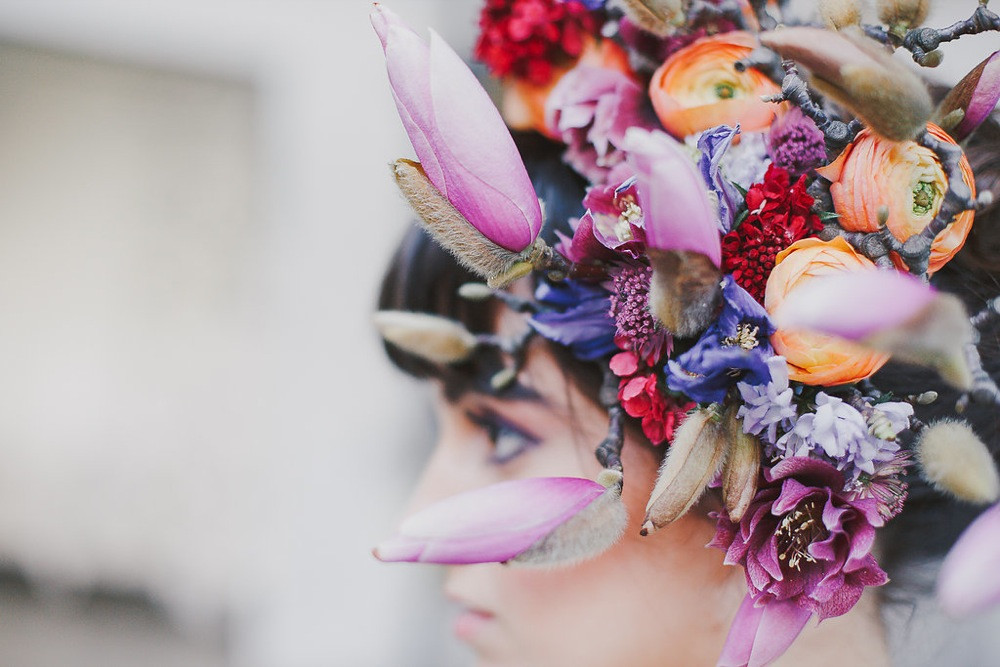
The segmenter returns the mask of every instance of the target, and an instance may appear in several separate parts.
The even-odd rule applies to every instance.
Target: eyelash
[[[486,433],[492,446],[492,451],[489,458],[491,463],[498,465],[508,463],[538,444],[538,439],[494,415],[469,415]]]

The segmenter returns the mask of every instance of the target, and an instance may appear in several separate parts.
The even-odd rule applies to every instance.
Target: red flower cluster
[[[675,430],[683,420],[687,412],[694,407],[694,403],[679,404],[665,393],[665,387],[661,387],[654,370],[645,369],[640,373],[638,356],[633,352],[627,351],[616,355],[611,359],[610,366],[612,371],[622,378],[619,385],[618,398],[625,411],[629,416],[640,419],[643,432],[652,444],[656,445],[672,438]]]
[[[475,48],[475,57],[487,65],[494,75],[500,77],[512,74],[538,85],[548,84],[554,72],[554,64],[579,57],[585,44],[585,37],[596,32],[597,21],[584,5],[574,1],[554,0],[487,0],[480,17],[480,35]]]
[[[735,281],[762,304],[767,280],[774,266],[777,253],[800,239],[815,235],[823,228],[818,216],[810,210],[815,198],[806,193],[805,176],[800,176],[793,185],[788,170],[772,164],[767,170],[763,182],[752,185],[746,195],[747,214],[745,220],[722,238],[722,270],[732,274]]]

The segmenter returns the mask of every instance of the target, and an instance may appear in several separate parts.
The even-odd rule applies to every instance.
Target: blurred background
[[[452,661],[433,569],[379,566],[369,549],[393,528],[432,437],[426,399],[417,386],[388,367],[370,326],[378,279],[410,217],[388,174],[387,162],[411,151],[395,114],[366,0],[66,0],[0,1],[0,460],[0,665],[321,666],[445,665]],[[432,25],[465,54],[473,37],[478,3],[402,0],[396,6],[418,30]]]
[[[387,173],[391,158],[412,154],[391,101],[378,42],[368,25],[368,0],[3,0],[0,4],[0,520],[0,664],[12,666],[449,666],[469,662],[451,640],[433,568],[377,565],[368,549],[393,528],[433,437],[427,396],[388,366],[369,324],[379,277],[410,217]],[[397,0],[392,6],[419,32],[431,25],[464,56],[470,53],[479,0]],[[956,80],[972,63],[949,56],[940,76]],[[938,13],[967,14],[949,5]]]

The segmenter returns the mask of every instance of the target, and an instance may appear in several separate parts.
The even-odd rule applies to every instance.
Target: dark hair
[[[481,279],[463,268],[416,225],[405,236],[384,279],[379,300],[379,308],[433,313],[462,322],[471,332],[491,331],[497,314],[494,302],[470,302],[456,295],[460,284]],[[976,134],[966,149],[980,188],[994,191],[996,204],[978,213],[965,249],[935,275],[935,285],[960,297],[973,314],[1000,292],[1000,127],[989,120]],[[910,494],[905,510],[882,530],[880,562],[890,574],[906,563],[940,557],[978,512],[980,508],[956,502],[931,488],[912,470],[909,476]],[[556,230],[569,233],[568,219],[581,214],[581,203],[586,183],[562,162],[564,146],[532,133],[514,135],[539,197],[546,203],[547,220],[542,235],[552,244]],[[414,377],[442,379],[449,395],[457,394],[498,370],[502,361],[495,355],[478,355],[473,361],[454,367],[437,367],[386,342],[387,353],[397,366]],[[917,406],[917,416],[926,423],[951,415],[959,393],[942,383],[933,372],[891,363],[874,378],[875,385],[898,396],[909,394],[914,386],[937,389],[941,397],[931,406]],[[550,345],[570,381],[586,395],[596,397],[600,374],[596,365],[573,358],[564,347]],[[963,416],[995,454],[1000,446],[1000,413],[995,406],[972,405]],[[981,333],[980,349],[985,369],[993,378],[1000,378],[1000,326]]]

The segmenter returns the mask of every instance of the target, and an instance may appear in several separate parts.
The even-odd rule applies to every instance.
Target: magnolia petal
[[[467,359],[478,344],[477,338],[458,322],[426,313],[383,310],[374,315],[374,322],[382,338],[405,351],[437,364],[457,363]]]
[[[807,329],[858,341],[881,331],[900,326],[918,316],[935,297],[936,292],[916,277],[896,271],[867,270],[846,272],[818,277],[804,282],[789,293],[774,315],[775,323],[781,328]]]
[[[775,320],[781,330],[803,329],[844,338],[892,355],[898,360],[935,369],[948,382],[959,388],[969,389],[972,380],[966,357],[966,347],[973,339],[973,331],[964,307],[956,297],[935,291],[912,276],[894,271],[855,271],[814,278],[792,291],[775,313]]]
[[[391,11],[377,4],[370,17],[384,49],[390,82],[401,120],[429,180],[475,228],[494,243],[512,252],[521,252],[534,244],[542,225],[541,208],[513,140],[488,95],[462,60],[432,31],[430,47]]]
[[[966,138],[986,120],[995,108],[1000,98],[1000,49],[981,62],[958,83],[941,102],[936,112],[936,118],[943,120],[956,111],[961,111],[961,119],[953,128],[945,128],[956,141],[961,141]]]
[[[534,188],[511,136],[498,111],[481,85],[463,61],[435,32],[431,31],[430,52],[430,92],[438,143],[433,146],[440,156],[449,199],[478,230],[497,244],[515,252],[522,251],[534,242],[542,227],[542,213]]]
[[[598,555],[616,543],[624,533],[627,521],[627,512],[621,498],[621,472],[606,470],[597,480],[608,488],[597,499],[527,550],[509,561],[511,565],[531,566],[570,565]]]
[[[727,442],[726,428],[713,410],[699,409],[689,415],[677,429],[666,457],[659,471],[657,480],[647,505],[642,531],[646,534],[672,522],[681,516],[696,503],[717,473],[725,457]]]
[[[804,628],[811,615],[810,611],[789,600],[771,600],[757,607],[749,594],[744,599],[733,621],[717,667],[764,667],[784,654]]]
[[[812,73],[814,85],[822,92],[848,108],[873,130],[886,138],[898,141],[915,138],[925,127],[933,108],[927,88],[917,75],[901,62],[892,58],[881,45],[866,37],[853,27],[837,31],[808,27],[789,27],[763,33],[759,37],[763,45],[804,66]]]
[[[408,518],[400,525],[397,535],[379,544],[373,554],[381,560],[451,564],[464,564],[508,561],[523,553],[591,504],[607,491],[603,485],[584,478],[550,477],[506,481],[452,496],[427,507]]]
[[[940,571],[937,588],[938,596],[943,608],[952,615],[961,616],[982,612],[1000,603],[1000,505],[994,505],[981,514],[962,534],[945,559]]]
[[[433,238],[453,255],[460,263],[487,280],[491,287],[502,287],[516,277],[516,267],[530,260],[530,253],[514,253],[496,244],[477,231],[431,182],[421,164],[405,159],[398,159],[391,165],[397,185]]]
[[[647,245],[652,249],[695,252],[703,254],[718,268],[721,263],[721,244],[717,221],[717,212],[696,165],[680,143],[662,131],[649,131],[639,128],[630,128],[625,135],[625,147],[629,154],[628,160],[636,171],[638,198],[643,211]]]

